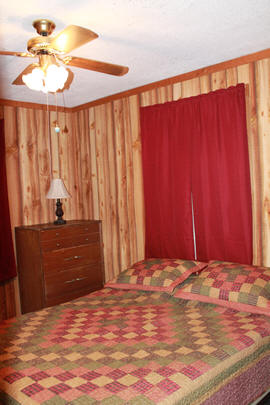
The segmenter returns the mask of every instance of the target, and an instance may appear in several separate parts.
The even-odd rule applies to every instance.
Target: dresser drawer
[[[98,221],[93,223],[89,223],[81,225],[71,226],[70,227],[62,226],[57,229],[53,228],[54,229],[45,229],[40,232],[40,236],[41,242],[46,241],[53,239],[70,238],[75,237],[79,235],[83,235],[91,233],[98,233],[99,231],[99,225]]]
[[[41,241],[41,249],[44,251],[48,251],[66,248],[70,247],[83,245],[99,241],[99,237],[100,237],[99,233],[91,233],[89,234],[85,234],[71,235],[73,236],[60,239],[62,238],[55,238]]]
[[[53,297],[70,294],[73,290],[75,292],[79,290],[90,288],[94,286],[101,288],[103,283],[102,277],[101,266],[98,264],[94,265],[85,267],[80,267],[60,272],[61,273],[50,275],[45,275],[45,290],[46,300],[50,300]]]
[[[50,251],[43,253],[43,269],[44,273],[52,273],[64,271],[66,269],[74,267],[82,266],[93,263],[100,262],[101,258],[100,243],[92,243],[88,245],[85,245],[69,248]]]

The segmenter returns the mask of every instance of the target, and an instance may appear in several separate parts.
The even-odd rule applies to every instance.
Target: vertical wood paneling
[[[89,126],[90,148],[90,156],[91,160],[90,163],[92,190],[92,195],[91,197],[93,209],[93,219],[100,219],[99,204],[98,180],[97,166],[96,151],[96,132],[95,115],[95,111],[94,107],[89,109]]]
[[[119,241],[119,227],[118,204],[118,196],[117,187],[118,179],[116,171],[116,146],[114,130],[113,109],[113,103],[106,103],[106,110],[107,138],[108,161],[109,173],[109,187],[110,193],[108,197],[109,199],[109,209],[108,216],[110,219],[110,227],[107,227],[108,246],[109,250],[106,254],[109,256],[107,274],[108,272],[108,279],[115,277],[118,273],[120,266]]]
[[[104,104],[99,106],[95,107],[96,140],[96,150],[97,172],[98,176],[99,198],[99,210],[100,218],[103,222],[103,234],[104,252],[105,274],[106,279],[110,278],[109,277],[110,259],[111,254],[110,250],[111,248],[110,239],[111,219],[109,214],[110,208],[110,204],[107,198],[110,194],[109,187],[109,178],[110,176],[108,166],[108,153],[107,149],[106,128],[106,109]]]
[[[211,78],[211,90],[214,91],[219,89],[226,88],[226,73],[225,71],[222,71],[218,72],[212,73]]]
[[[209,75],[204,75],[199,78],[200,82],[200,94],[202,94],[209,93],[211,90],[211,76]]]
[[[237,69],[235,66],[234,68],[230,68],[226,70],[226,87],[234,86],[237,85],[238,82]]]
[[[59,145],[59,136],[56,132],[55,130],[55,126],[57,121],[57,113],[53,111],[49,113],[49,128],[48,130],[50,134],[51,148],[51,162],[52,172],[53,178],[59,178],[60,176],[60,166]]]
[[[137,249],[137,257],[134,258],[135,261],[144,259],[144,232],[145,228],[144,223],[144,208],[143,185],[142,162],[141,140],[140,135],[140,127],[139,106],[138,101],[139,97],[137,95],[129,97],[130,111],[131,138],[132,140],[133,166],[133,177],[134,181],[133,188],[134,208],[135,212],[135,230]]]
[[[76,211],[77,204],[76,197],[75,184],[73,166],[73,159],[74,161],[72,142],[73,135],[72,130],[72,123],[70,115],[66,113],[59,113],[58,121],[61,130],[59,134],[58,134],[60,159],[59,170],[59,174],[72,198],[62,200],[65,219],[82,219],[76,216]],[[52,149],[53,155],[55,153]]]
[[[4,110],[5,118],[5,135],[6,157],[6,161],[7,181],[9,202],[10,214],[11,227],[13,231],[13,239],[14,237],[14,227],[19,224],[23,224],[23,218],[21,193],[20,176],[19,178],[20,168],[19,152],[18,143],[17,116],[17,110],[13,107],[5,106]]]
[[[175,101],[181,98],[181,83],[176,83],[172,85],[173,100]]]
[[[126,155],[124,131],[123,112],[123,100],[117,100],[113,102],[114,108],[113,110],[114,114],[115,131],[116,151],[116,163],[118,183],[118,205],[119,227],[119,241],[120,263],[121,269],[125,268],[129,265],[130,261],[130,249],[128,240],[129,236],[128,221],[126,208],[127,206],[127,186],[126,163]]]
[[[71,192],[73,203],[74,211],[73,211],[76,218],[81,219],[83,215],[83,202],[82,197],[81,176],[81,172],[80,149],[80,142],[81,142],[79,129],[78,116],[73,115],[72,124],[72,131],[73,135],[71,138],[71,144],[70,157],[69,155],[70,161],[71,166],[72,164],[73,176],[73,182],[74,180],[73,188]]]
[[[53,219],[52,215],[53,211],[52,212],[50,201],[46,199],[46,195],[48,190],[50,186],[51,177],[50,154],[50,141],[49,137],[47,124],[48,124],[46,113],[43,111],[38,110],[35,111],[36,119],[36,133],[37,145],[39,176],[40,197],[41,203],[43,207],[40,213],[40,221],[43,223],[49,222]]]
[[[200,94],[200,83],[199,78],[196,78],[182,82],[182,98],[191,97]]]
[[[40,215],[41,211],[40,208],[41,204],[39,182],[39,170],[38,159],[37,140],[36,133],[37,129],[35,115],[35,111],[23,108],[18,111],[18,131],[19,147],[20,175],[21,192],[22,200],[23,220],[24,224],[40,223],[41,219]]]
[[[79,140],[80,152],[80,167],[81,179],[80,183],[82,195],[82,219],[90,219],[92,215],[91,208],[91,184],[90,167],[91,169],[90,160],[90,146],[89,144],[90,140],[89,135],[88,116],[87,111],[83,111],[78,112],[76,123],[78,124],[77,131],[77,135]]]
[[[270,109],[270,62],[269,58],[264,60],[261,60],[256,63],[256,81],[257,103],[257,108],[258,128],[260,136],[259,149],[260,153],[261,173],[261,177],[262,185],[261,183],[262,209],[262,222],[263,254],[263,264],[270,267],[270,188],[270,184],[269,180],[270,176],[270,158],[269,154],[270,148],[270,117],[269,113]]]
[[[261,189],[261,180],[260,157],[259,145],[258,124],[256,106],[255,72],[254,62],[237,67],[239,68],[237,74],[239,83],[245,83],[246,87],[246,101],[247,123],[248,138],[251,185],[253,210],[253,263],[260,266],[263,262],[262,255],[263,250],[262,239],[262,228],[261,224],[262,218]]]
[[[130,115],[130,108],[129,99],[125,98],[123,101],[123,111],[124,133],[125,154],[126,158],[126,177],[127,197],[126,214],[128,222],[128,226],[127,243],[129,244],[130,256],[127,265],[131,265],[137,257],[137,244],[135,224],[135,216],[134,193],[134,182],[133,161],[132,138],[131,124]]]
[[[147,106],[152,105],[151,95],[151,91],[148,91],[140,93],[140,106],[143,107]]]

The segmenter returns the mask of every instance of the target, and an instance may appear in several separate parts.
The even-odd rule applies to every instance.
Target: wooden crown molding
[[[189,72],[158,81],[129,90],[118,93],[105,97],[74,107],[66,107],[49,105],[49,111],[70,112],[77,112],[95,106],[103,104],[122,98],[140,94],[140,93],[160,87],[165,86],[199,77],[205,75],[231,68],[250,63],[266,58],[270,58],[270,48],[253,53],[213,65],[205,67]],[[0,105],[4,105],[35,109],[47,110],[47,105],[34,103],[0,99]]]
[[[4,106],[8,106],[33,109],[43,110],[47,111],[47,105],[45,104],[33,103],[29,102],[17,101],[5,99],[0,99],[0,105]],[[60,106],[50,105],[48,105],[48,107],[49,111],[68,112],[72,112],[72,108]]]

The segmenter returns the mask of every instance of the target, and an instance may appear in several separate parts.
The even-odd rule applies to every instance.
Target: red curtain
[[[10,223],[10,219],[8,198],[7,181],[6,176],[5,153],[4,123],[4,120],[0,120],[0,153],[1,157],[0,162],[0,185],[1,189],[0,196],[0,213],[1,211],[0,220],[0,282],[2,282],[12,278],[16,276],[16,267],[13,246],[12,236]]]
[[[197,162],[196,167],[192,175],[192,188],[194,199],[194,209],[196,232],[196,241],[198,257],[202,260],[217,259],[250,264],[252,263],[252,208],[248,150],[246,122],[245,95],[245,86],[241,84],[235,87],[200,96],[200,130],[193,142],[192,160]]]
[[[194,258],[193,239],[193,230],[196,235],[196,248],[198,260],[218,259],[252,264],[252,221],[250,180],[245,108],[245,88],[242,84],[235,87],[156,106],[141,108],[141,124],[146,226],[146,256],[184,258]],[[193,199],[194,213],[194,229],[192,225],[191,195]]]
[[[194,252],[192,232],[192,220],[190,200],[191,184],[191,162],[190,157],[192,133],[196,131],[197,124],[193,119],[193,108],[191,104],[187,103],[172,102],[161,105],[156,105],[151,107],[141,108],[142,151],[145,205],[146,246],[145,247],[145,257],[194,258]]]

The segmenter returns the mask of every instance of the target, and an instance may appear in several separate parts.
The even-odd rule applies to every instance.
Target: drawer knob
[[[85,228],[85,231],[88,231],[88,228]]]
[[[65,283],[72,283],[76,281],[80,281],[85,279],[88,277],[81,277],[77,278],[73,278],[75,279],[65,281]]]
[[[56,243],[56,246],[59,247],[60,245],[60,243]]]
[[[72,256],[70,257],[64,258],[65,261],[81,259],[83,256],[82,256],[74,255],[76,256]]]
[[[55,236],[59,236],[59,233],[57,232],[56,231]]]

